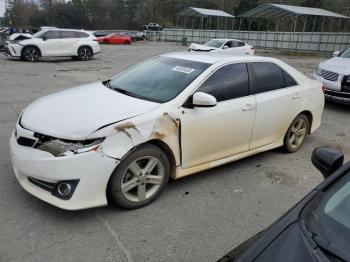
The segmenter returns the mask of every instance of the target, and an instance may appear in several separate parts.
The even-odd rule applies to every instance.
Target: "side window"
[[[77,38],[79,37],[77,32],[75,31],[61,31],[61,38]]]
[[[59,32],[57,31],[47,31],[49,32],[45,33],[44,37],[47,39],[58,39],[59,37]]]
[[[229,48],[233,47],[232,42],[233,41],[227,41],[224,46],[227,46]]]
[[[89,36],[87,33],[81,32],[77,32],[79,37],[81,38],[85,38]]]
[[[245,46],[246,45],[245,42],[239,41],[237,42],[238,46]]]
[[[276,65],[272,63],[264,62],[256,62],[251,64],[254,72],[255,77],[255,81],[256,93],[259,93],[266,92],[282,88],[284,88],[285,84],[284,83],[284,77],[282,69]]]
[[[285,82],[285,87],[289,87],[297,85],[297,83],[287,72],[283,71],[284,78]]]
[[[216,71],[201,85],[197,91],[207,93],[212,95],[216,98],[218,102],[243,97],[249,95],[249,78],[246,63],[240,63],[238,64],[233,64],[224,66],[220,68]]]

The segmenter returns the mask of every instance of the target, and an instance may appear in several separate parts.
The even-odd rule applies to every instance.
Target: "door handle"
[[[242,109],[242,111],[250,111],[254,109],[256,107],[254,105],[250,104],[246,104]]]

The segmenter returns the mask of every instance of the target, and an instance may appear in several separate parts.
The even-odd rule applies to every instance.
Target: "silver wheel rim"
[[[91,55],[91,53],[89,49],[85,48],[83,48],[82,50],[81,48],[80,55],[80,56],[82,60],[86,60],[90,59]]]
[[[146,200],[150,198],[156,194],[161,186],[163,182],[165,173],[164,167],[160,160],[155,157],[151,156],[144,156],[133,161],[126,169],[122,175],[121,180],[121,192],[126,199],[132,202],[141,202]]]
[[[37,50],[33,48],[29,48],[31,49],[28,49],[24,52],[26,52],[25,56],[27,61],[29,61],[33,62],[38,60],[39,56],[39,54]]]
[[[303,142],[306,135],[307,127],[306,121],[303,119],[298,119],[294,124],[289,134],[289,142],[290,146],[294,149],[299,147],[302,143]]]

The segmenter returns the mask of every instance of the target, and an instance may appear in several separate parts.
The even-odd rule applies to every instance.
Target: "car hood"
[[[34,38],[33,37],[31,34],[27,33],[15,33],[11,35],[8,40],[11,41],[18,41],[22,40]]]
[[[26,128],[39,133],[59,138],[73,140],[84,140],[92,133],[101,127],[149,112],[155,109],[160,104],[128,96],[117,92],[104,86],[101,82],[98,82],[66,90],[40,98],[27,107],[21,117],[21,125]]]
[[[193,50],[203,51],[207,51],[218,50],[219,48],[212,47],[204,45],[192,43],[189,48]]]
[[[349,58],[334,57],[324,62],[320,63],[319,67],[324,70],[330,71],[333,72],[344,75],[350,75],[350,58]]]

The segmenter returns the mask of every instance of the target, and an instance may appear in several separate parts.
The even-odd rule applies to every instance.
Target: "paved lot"
[[[21,189],[14,176],[10,163],[8,143],[11,131],[20,112],[28,103],[41,96],[74,86],[108,78],[127,67],[154,55],[176,50],[183,50],[180,46],[168,43],[140,43],[130,46],[106,46],[102,48],[103,53],[90,62],[79,62],[66,59],[29,63],[8,59],[0,55],[0,261],[157,261],[215,261],[236,245],[270,224],[322,180],[321,175],[313,168],[309,159],[313,148],[322,145],[330,145],[341,148],[349,160],[350,156],[350,126],[349,121],[350,107],[327,104],[324,114],[322,127],[309,137],[301,150],[294,154],[285,154],[275,150],[261,154],[170,183],[162,196],[150,206],[134,211],[127,211],[112,207],[105,207],[73,212],[63,211],[47,204],[31,196]],[[322,58],[287,57],[276,54],[264,54],[279,57],[307,74],[311,73]]]

